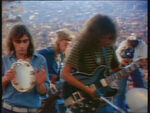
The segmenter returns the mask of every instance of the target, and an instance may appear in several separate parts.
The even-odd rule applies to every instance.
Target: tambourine
[[[13,86],[17,91],[22,92],[27,92],[29,91],[35,86],[36,78],[34,69],[30,63],[21,59],[17,60],[17,62],[13,63],[11,67],[11,68],[16,70],[16,72],[15,79],[11,82]]]

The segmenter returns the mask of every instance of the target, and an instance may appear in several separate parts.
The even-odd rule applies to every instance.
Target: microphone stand
[[[124,111],[120,108],[115,105],[110,101],[103,96],[99,96],[100,99],[99,99],[101,102],[101,98],[103,100],[110,105],[121,113],[125,113],[125,111]]]

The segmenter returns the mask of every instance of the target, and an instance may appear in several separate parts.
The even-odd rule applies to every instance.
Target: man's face
[[[72,41],[65,40],[61,40],[63,41],[60,41],[59,45],[61,52],[65,52],[66,50],[69,46],[71,42]]]
[[[101,38],[101,42],[100,42],[102,47],[105,46],[111,46],[113,41],[112,38],[112,36],[108,34],[109,35],[106,35],[102,40]]]
[[[29,46],[30,40],[29,42],[29,38],[25,35],[19,39],[14,39],[13,42],[14,47],[16,52],[16,54],[21,55],[26,55],[27,54],[27,50]]]

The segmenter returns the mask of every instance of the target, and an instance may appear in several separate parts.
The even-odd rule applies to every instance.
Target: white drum
[[[21,59],[18,60],[18,61],[12,64],[11,68],[15,69],[16,71],[15,79],[11,82],[14,88],[20,92],[27,92],[29,91],[35,86],[36,78],[34,69],[30,63]]]
[[[127,93],[126,98],[127,99],[127,103],[129,106],[131,110],[131,112],[136,113],[147,113],[148,111],[147,112],[148,106],[148,93],[147,89],[141,88],[134,88],[130,89]]]

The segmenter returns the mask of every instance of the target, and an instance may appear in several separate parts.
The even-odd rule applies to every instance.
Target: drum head
[[[131,112],[138,113],[147,113],[148,103],[148,93],[147,89],[141,88],[133,88],[128,91],[126,96],[127,102],[131,110]]]
[[[36,80],[35,76],[35,72],[33,68],[30,63],[21,59],[20,59],[12,65],[12,68],[16,70],[16,74],[15,78],[12,82],[13,87],[20,92],[27,92],[31,90],[35,85]]]

